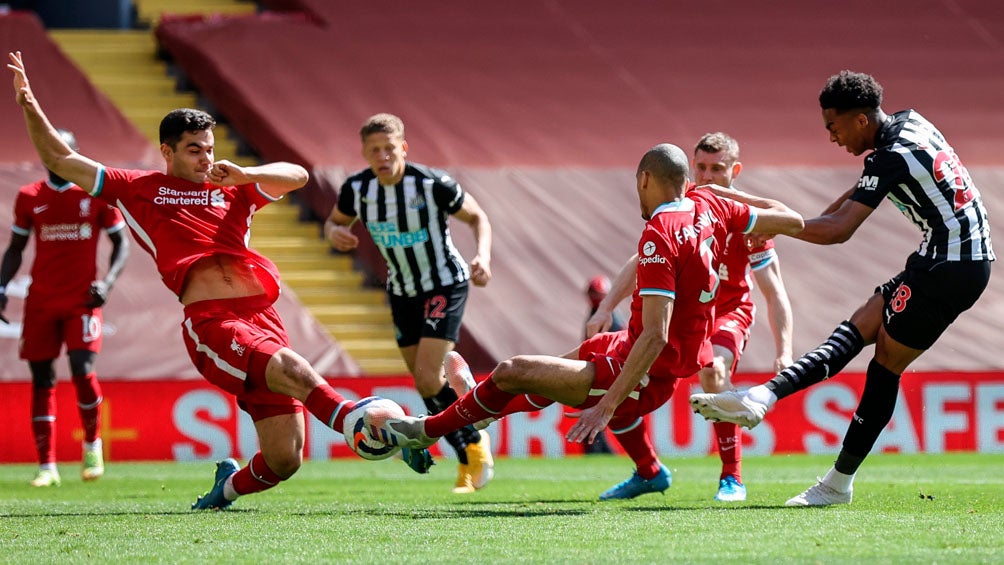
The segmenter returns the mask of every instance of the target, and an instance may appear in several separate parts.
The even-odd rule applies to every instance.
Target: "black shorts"
[[[459,339],[461,324],[468,293],[469,282],[465,281],[454,285],[438,289],[412,297],[388,295],[395,329],[398,347],[406,347],[418,344],[419,340],[424,337],[440,338],[456,343]]]
[[[929,349],[958,316],[973,305],[987,286],[990,274],[990,261],[964,262],[958,261],[933,263],[913,255],[908,261],[905,270],[875,290],[884,297],[883,322],[887,334],[898,342],[911,348],[923,350]]]

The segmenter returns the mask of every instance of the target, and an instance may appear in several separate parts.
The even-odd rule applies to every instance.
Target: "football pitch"
[[[111,463],[100,482],[81,483],[76,464],[61,463],[62,487],[39,489],[28,486],[34,465],[0,465],[0,563],[132,563],[136,562],[319,563],[1004,563],[1004,455],[872,455],[858,473],[853,504],[826,508],[785,508],[784,501],[812,484],[832,463],[833,456],[745,457],[744,476],[750,494],[748,502],[725,505],[713,501],[719,469],[717,458],[662,458],[675,476],[666,495],[650,494],[629,501],[599,502],[596,495],[631,474],[628,458],[598,455],[563,459],[499,459],[495,481],[470,496],[450,493],[456,466],[445,458],[426,476],[415,475],[400,460],[307,462],[295,477],[268,492],[239,499],[229,511],[191,512],[188,506],[209,487],[215,467],[212,463]]]

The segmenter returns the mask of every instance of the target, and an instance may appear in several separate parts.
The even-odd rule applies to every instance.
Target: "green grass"
[[[666,495],[646,495],[632,501],[597,502],[598,493],[630,474],[629,460],[608,455],[564,459],[497,460],[497,479],[473,495],[451,495],[454,466],[445,459],[427,477],[414,474],[398,460],[373,463],[359,461],[307,462],[295,477],[268,492],[239,499],[229,512],[189,512],[189,504],[210,485],[214,464],[112,464],[98,483],[82,484],[73,465],[62,463],[63,486],[40,490],[27,485],[35,467],[27,465],[0,466],[0,563],[234,562],[479,563],[654,563],[1004,563],[1004,455],[943,454],[870,456],[856,479],[854,504],[827,508],[784,508],[783,501],[804,489],[829,468],[833,456],[747,457],[743,475],[751,493],[748,503],[724,505],[713,502],[719,465],[716,458],[663,459],[674,473],[674,484]]]

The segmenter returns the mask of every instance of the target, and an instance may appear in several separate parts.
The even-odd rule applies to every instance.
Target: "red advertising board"
[[[247,459],[257,450],[254,427],[229,395],[200,380],[127,381],[103,380],[102,434],[107,457],[112,461],[143,460],[214,460],[230,456]],[[959,451],[1004,453],[1004,373],[909,373],[903,377],[900,398],[892,420],[876,444],[876,451],[909,453]],[[761,425],[744,434],[745,454],[800,453],[836,453],[864,383],[862,374],[846,374],[820,384],[779,402]],[[583,452],[581,446],[567,443],[563,436],[572,423],[559,405],[540,412],[512,415],[489,428],[497,453],[513,457],[539,456],[556,457]],[[649,416],[654,445],[661,455],[704,455],[715,450],[711,426],[688,409],[687,394],[699,388],[696,379],[682,384],[673,400]],[[36,460],[30,429],[30,387],[29,383],[0,383],[4,407],[0,414],[4,438],[0,462],[32,462]],[[354,399],[376,394],[397,401],[410,413],[424,413],[424,406],[407,377],[330,379],[331,383],[343,394]],[[71,384],[60,381],[57,394],[57,458],[61,461],[79,461],[81,433]],[[340,436],[313,419],[308,420],[305,455],[309,460],[352,456]],[[744,375],[737,384],[749,385],[764,381],[768,375]],[[433,453],[444,455],[451,453],[436,446]]]

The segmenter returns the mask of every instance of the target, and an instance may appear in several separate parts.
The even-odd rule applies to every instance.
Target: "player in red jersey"
[[[713,301],[719,282],[712,260],[727,235],[747,233],[755,229],[796,233],[803,227],[801,217],[781,203],[711,186],[686,193],[689,172],[686,154],[676,146],[662,143],[646,152],[635,174],[642,216],[647,222],[638,246],[637,279],[627,331],[597,334],[563,357],[543,356],[517,356],[502,362],[491,375],[441,414],[426,418],[400,417],[374,411],[367,415],[368,423],[384,431],[384,440],[411,447],[426,446],[450,430],[519,411],[534,410],[553,401],[582,410],[566,437],[573,442],[591,441],[606,428],[631,425],[669,399],[679,379],[691,376],[711,361],[711,350],[706,340],[713,313]],[[668,487],[671,481],[670,471],[655,458],[641,471]]]
[[[792,318],[790,304],[781,277],[779,264],[772,239],[758,245],[745,237],[730,235],[726,240],[722,253],[715,258],[721,283],[715,302],[715,318],[709,338],[714,350],[714,362],[697,373],[704,392],[720,392],[733,389],[731,378],[748,341],[755,314],[755,306],[750,293],[753,275],[765,298],[776,349],[774,368],[778,371],[792,361]],[[742,168],[737,140],[718,131],[704,135],[696,145],[692,162],[696,183],[731,187]],[[715,500],[726,502],[746,500],[746,488],[741,479],[741,432],[738,425],[728,422],[715,422],[713,426],[722,467]],[[634,264],[629,264],[617,281],[616,287],[601,304],[588,326],[591,331],[604,331],[612,309],[629,294],[634,282]],[[640,420],[637,426],[628,426],[615,436],[622,445],[637,444],[630,452],[641,450],[641,445],[650,445],[645,422]],[[632,478],[607,490],[600,496],[601,500],[631,498],[650,491]],[[653,447],[646,460],[656,457]]]
[[[102,394],[94,365],[102,344],[102,307],[129,254],[129,239],[124,236],[125,221],[116,209],[94,199],[50,170],[47,179],[20,188],[15,201],[11,240],[0,264],[0,314],[8,303],[6,288],[22,264],[24,252],[31,236],[35,236],[35,255],[31,268],[31,286],[25,302],[19,356],[28,362],[32,379],[32,429],[40,465],[31,486],[58,486],[61,481],[55,458],[55,433],[56,419],[55,386],[57,381],[54,363],[65,343],[82,426],[84,432],[81,476],[84,481],[95,481],[103,475],[104,469],[99,423]],[[99,280],[96,263],[99,235],[104,230],[112,244],[109,266],[104,277]],[[66,145],[76,149],[75,137],[68,130],[57,130]]]
[[[282,321],[272,305],[279,293],[278,271],[272,262],[247,247],[251,219],[256,210],[305,185],[309,173],[299,165],[280,162],[245,168],[228,161],[214,161],[214,118],[199,110],[180,109],[170,112],[160,123],[161,150],[167,173],[108,168],[70,149],[54,131],[31,90],[20,52],[10,55],[17,103],[21,105],[30,137],[47,168],[122,211],[138,243],[153,256],[163,281],[184,306],[183,337],[193,363],[208,381],[237,397],[238,404],[254,421],[261,450],[241,470],[232,458],[218,463],[213,489],[194,503],[192,509],[223,509],[240,495],[264,491],[293,475],[300,468],[305,434],[304,408],[338,432],[355,403],[341,396],[300,355],[290,349]],[[427,453],[418,452],[422,461],[431,461]]]

